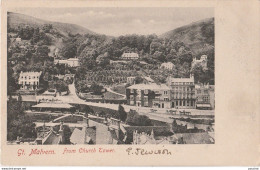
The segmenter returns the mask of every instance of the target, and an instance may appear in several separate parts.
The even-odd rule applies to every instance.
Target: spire
[[[151,132],[151,137],[154,138],[154,133],[153,128]]]
[[[63,122],[61,120],[59,132],[63,132]]]

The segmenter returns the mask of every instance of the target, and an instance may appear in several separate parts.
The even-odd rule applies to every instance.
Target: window
[[[169,101],[169,98],[164,98],[164,101]]]
[[[167,91],[164,91],[164,94],[167,95]]]
[[[183,106],[187,105],[186,104],[185,99],[183,102]]]
[[[197,90],[197,93],[200,94],[201,92],[201,90]]]
[[[180,106],[182,106],[182,101],[180,101]]]
[[[204,90],[204,93],[208,93],[208,90]]]

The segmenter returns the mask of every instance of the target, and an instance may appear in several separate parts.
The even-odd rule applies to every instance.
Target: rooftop
[[[70,109],[68,108],[73,108],[73,106],[69,104],[65,103],[55,103],[52,102],[48,103],[40,103],[31,107],[36,108],[65,108]]]
[[[184,142],[187,144],[209,144],[214,143],[214,138],[210,135],[208,133],[204,132],[205,133],[178,133],[174,135],[175,137],[179,138],[183,137]]]
[[[136,53],[130,52],[132,53],[124,53],[123,52],[122,57],[138,57],[140,56]]]
[[[78,61],[78,58],[68,58],[70,59],[66,59],[69,61]]]
[[[42,72],[25,72],[21,71],[20,74],[20,76],[40,76]]]
[[[172,82],[194,82],[194,77],[186,78],[175,78],[169,77],[169,80]]]
[[[75,144],[83,144],[90,143],[91,139],[92,140],[94,144],[95,143],[96,133],[94,128],[92,127],[87,127],[86,129],[84,128],[81,130],[77,128],[75,128],[70,138],[70,141]],[[86,139],[85,137],[86,134]]]
[[[170,88],[165,84],[158,85],[154,83],[150,84],[136,84],[129,87],[128,88],[128,89],[132,89],[147,90],[170,90]]]

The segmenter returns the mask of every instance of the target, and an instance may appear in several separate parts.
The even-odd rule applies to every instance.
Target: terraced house
[[[195,108],[196,98],[195,94],[195,90],[194,77],[192,76],[189,78],[176,78],[168,77],[166,81],[166,83],[170,88],[171,86],[171,107],[174,108],[192,109]]]
[[[154,83],[152,84],[136,84],[129,87],[126,90],[127,103],[128,105],[144,107],[163,108],[171,108],[170,97],[170,88],[168,87],[164,84],[158,85]]]

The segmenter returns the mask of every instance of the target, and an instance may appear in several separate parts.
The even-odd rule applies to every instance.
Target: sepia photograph
[[[214,144],[215,110],[215,57],[214,8],[178,8],[174,7],[164,8],[89,8],[17,8],[7,13],[7,145],[93,145],[100,144],[123,145],[133,145],[198,144]]]

